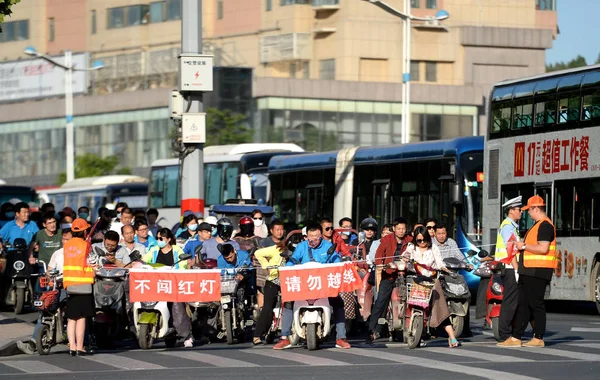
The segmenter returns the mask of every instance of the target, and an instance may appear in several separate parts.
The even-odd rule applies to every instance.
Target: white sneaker
[[[184,341],[184,347],[188,348],[192,348],[193,346],[194,341],[193,337],[190,336],[189,338]]]

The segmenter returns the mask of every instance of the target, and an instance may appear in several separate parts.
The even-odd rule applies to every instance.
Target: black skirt
[[[65,315],[67,319],[78,320],[76,319],[91,317],[95,315],[95,308],[94,299],[92,294],[72,294],[68,296],[66,308]]]

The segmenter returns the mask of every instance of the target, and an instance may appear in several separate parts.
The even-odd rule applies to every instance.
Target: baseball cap
[[[209,223],[203,222],[204,223],[200,223],[198,229],[200,231],[210,231],[212,230],[212,226]]]
[[[545,202],[544,202],[543,198],[538,195],[533,195],[535,196],[530,197],[527,202],[527,203],[528,204],[520,209],[524,211],[527,210],[531,207],[541,206],[545,206]]]
[[[78,232],[87,230],[90,226],[84,219],[80,218],[76,218],[73,222],[71,226],[71,230],[75,232]]]
[[[216,226],[218,221],[216,217],[214,216],[208,216],[204,221],[210,225],[212,225]]]

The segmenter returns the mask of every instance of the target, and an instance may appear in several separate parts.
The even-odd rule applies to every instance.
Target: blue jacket
[[[192,240],[187,240],[183,248],[185,254],[191,254],[193,260],[195,257],[195,251],[196,247],[200,246],[201,247],[203,243],[203,242],[198,239],[190,239]]]
[[[252,263],[249,256],[248,252],[241,250],[237,250],[237,260],[235,264],[232,264],[226,261],[222,255],[219,256],[217,260],[218,268],[221,269],[229,269],[240,268],[245,265],[252,268]]]
[[[134,238],[134,241],[137,243],[144,245],[146,248],[146,250],[149,250],[155,246],[158,246],[158,242],[157,242],[156,238],[151,235],[148,235],[147,240],[145,243],[141,243],[138,241],[138,237],[137,234]]]
[[[322,238],[320,245],[312,249],[312,255],[315,262],[322,263],[333,263],[341,261],[340,255],[335,251],[327,261],[328,254],[327,253],[328,249],[332,246],[332,243]],[[291,260],[288,260],[286,266],[292,266],[296,264],[303,264],[311,262],[309,251],[308,241],[305,240],[298,244],[292,256]]]

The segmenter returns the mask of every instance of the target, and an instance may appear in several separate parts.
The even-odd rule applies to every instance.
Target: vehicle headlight
[[[492,292],[496,295],[501,295],[502,293],[502,288],[500,284],[496,282],[492,284]]]
[[[16,261],[13,263],[13,267],[16,271],[20,271],[24,269],[25,268],[25,264],[24,262],[19,260],[20,261]]]
[[[448,287],[451,293],[456,294],[458,295],[463,294],[466,292],[465,286],[462,284],[450,284],[452,283],[448,284]]]

